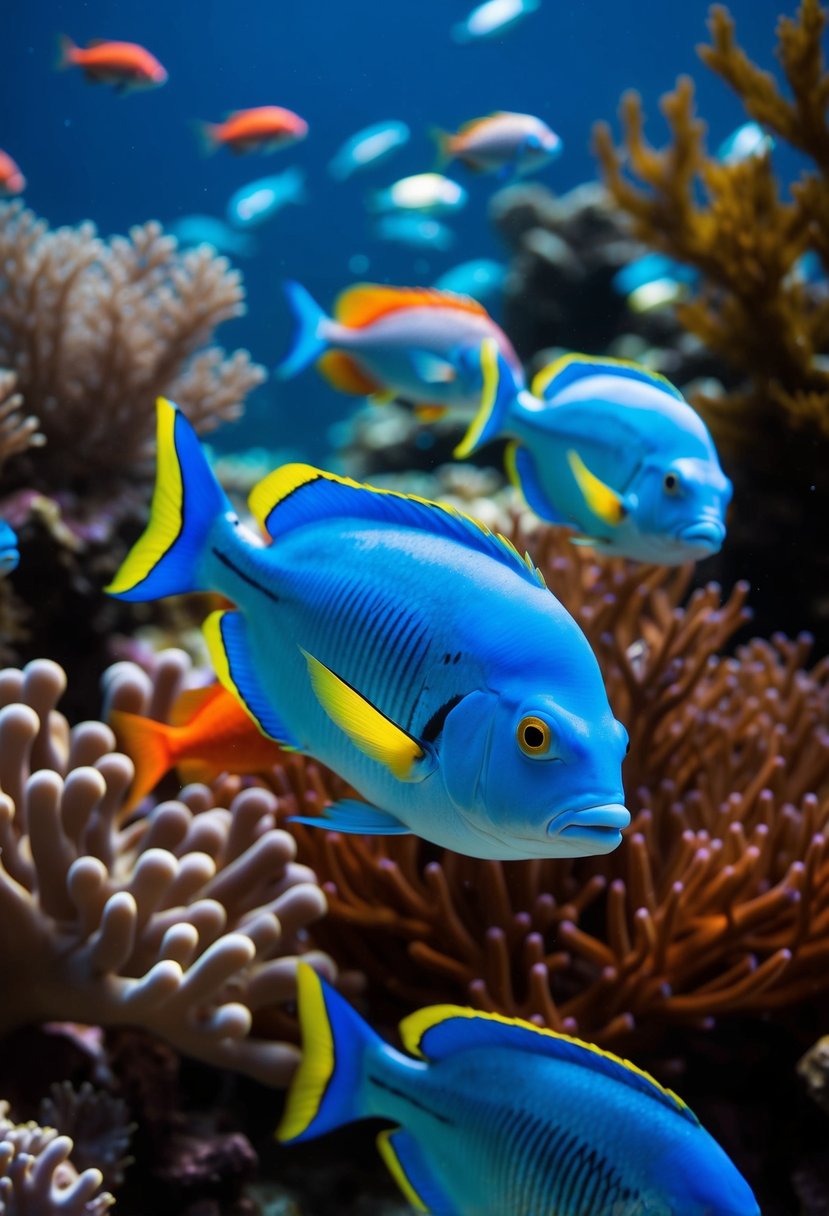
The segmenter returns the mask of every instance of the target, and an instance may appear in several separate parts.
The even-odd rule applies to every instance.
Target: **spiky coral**
[[[14,369],[25,408],[37,417],[48,443],[35,468],[53,491],[79,477],[86,483],[120,477],[147,457],[154,428],[154,400],[159,393],[173,397],[203,432],[239,415],[246,395],[264,376],[242,350],[227,359],[218,347],[203,349],[219,323],[244,311],[240,275],[205,248],[181,254],[156,222],[133,228],[128,238],[99,239],[92,224],[49,231],[45,223],[18,203],[0,204],[0,365]]]
[[[102,1216],[114,1203],[113,1195],[100,1192],[102,1173],[93,1167],[79,1174],[70,1161],[73,1145],[71,1138],[50,1127],[41,1127],[34,1123],[17,1125],[9,1117],[8,1103],[0,1101],[0,1216]]]
[[[8,670],[0,676],[0,965],[16,981],[6,988],[0,1012],[0,1032],[35,1021],[66,1020],[106,1025],[138,1024],[159,1034],[181,1051],[212,1063],[250,1073],[269,1085],[284,1085],[296,1065],[297,1049],[287,1042],[261,1040],[249,1034],[254,1011],[294,995],[295,954],[304,949],[304,928],[323,913],[326,904],[310,870],[293,863],[294,841],[274,826],[275,799],[262,790],[245,791],[226,809],[217,808],[207,788],[191,786],[186,802],[167,802],[130,826],[118,828],[119,808],[132,776],[129,760],[113,752],[112,733],[101,723],[87,722],[71,729],[55,707],[66,681],[61,669],[42,660],[21,671]]]
[[[754,641],[729,659],[718,653],[744,619],[744,586],[722,604],[716,586],[695,592],[683,608],[689,571],[635,568],[575,551],[548,528],[530,544],[550,586],[580,621],[599,654],[612,706],[632,734],[625,778],[634,821],[620,849],[606,858],[501,864],[436,852],[415,839],[362,839],[297,829],[301,855],[322,875],[331,910],[316,936],[341,962],[367,971],[375,992],[407,1007],[448,999],[535,1019],[609,1045],[653,1051],[670,1024],[705,1025],[713,1015],[766,1010],[802,1001],[829,986],[829,741],[825,726],[829,700],[829,662],[805,671],[808,642]],[[325,797],[325,775],[294,759],[279,773],[281,805],[287,811]]]

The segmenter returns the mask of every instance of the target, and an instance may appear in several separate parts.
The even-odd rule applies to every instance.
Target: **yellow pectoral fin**
[[[566,453],[571,470],[588,507],[592,513],[611,526],[618,526],[626,516],[627,510],[620,495],[590,471],[576,451],[571,450]]]
[[[418,742],[390,720],[349,685],[318,660],[303,650],[314,691],[322,707],[335,724],[369,757],[383,764],[400,780],[412,779],[412,770],[416,762],[426,755]]]

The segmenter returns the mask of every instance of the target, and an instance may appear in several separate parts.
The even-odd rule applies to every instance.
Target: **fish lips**
[[[8,550],[0,553],[0,577],[4,577],[16,569],[19,564],[19,552],[15,550]]]
[[[725,537],[726,528],[720,520],[711,518],[698,520],[682,529],[678,534],[678,540],[691,548],[698,548],[708,553],[717,553],[721,547]]]
[[[557,814],[548,825],[547,834],[572,848],[575,855],[599,855],[611,852],[621,843],[621,832],[630,824],[630,813],[622,803],[600,803],[565,810]]]

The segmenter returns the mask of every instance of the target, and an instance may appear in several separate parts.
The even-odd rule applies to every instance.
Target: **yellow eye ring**
[[[516,736],[519,747],[527,756],[538,756],[545,753],[549,748],[551,740],[551,730],[547,723],[538,717],[531,715],[521,719],[517,727]]]

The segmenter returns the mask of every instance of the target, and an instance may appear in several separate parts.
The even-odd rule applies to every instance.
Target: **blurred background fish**
[[[449,250],[455,242],[455,233],[441,220],[413,213],[401,212],[378,216],[374,221],[373,228],[374,235],[380,240],[398,244],[412,248],[442,252]]]
[[[775,139],[761,125],[754,121],[750,121],[739,126],[718,146],[716,157],[725,164],[735,164],[755,156],[762,156],[772,151],[775,146]]]
[[[374,212],[393,211],[416,211],[429,214],[443,214],[458,211],[466,205],[468,195],[463,186],[439,173],[431,172],[411,176],[401,179],[385,189],[375,191],[369,198],[369,206]]]
[[[452,36],[455,42],[463,44],[501,34],[540,7],[540,0],[486,0],[486,2],[472,10],[465,20],[452,27]]]
[[[0,149],[0,195],[10,195],[20,193],[25,189],[26,182],[23,173],[10,155]]]
[[[433,135],[437,142],[441,163],[447,163],[456,158],[469,169],[476,172],[497,174],[502,179],[534,172],[561,154],[563,142],[544,121],[532,115],[500,111],[485,117],[469,120],[455,134],[434,128]]]
[[[346,180],[354,173],[383,162],[410,140],[410,128],[405,122],[391,120],[373,124],[357,132],[343,143],[328,165],[329,173],[338,180]]]
[[[79,67],[89,82],[110,84],[120,93],[153,88],[165,84],[168,78],[167,71],[151,52],[141,45],[132,42],[97,39],[91,40],[85,48],[78,46],[68,35],[62,35],[59,40],[58,68]]]
[[[301,117],[290,110],[280,106],[268,105],[235,111],[220,123],[203,122],[198,124],[203,150],[208,154],[223,146],[238,155],[254,153],[271,152],[288,146],[304,139],[308,132],[308,124]]]
[[[500,297],[506,276],[506,266],[491,259],[481,258],[461,263],[442,274],[433,284],[436,289],[470,296],[485,305]]]
[[[228,221],[239,229],[255,228],[265,223],[287,205],[298,205],[307,202],[306,179],[304,170],[292,166],[279,174],[257,179],[237,189],[229,199],[226,211]]]

